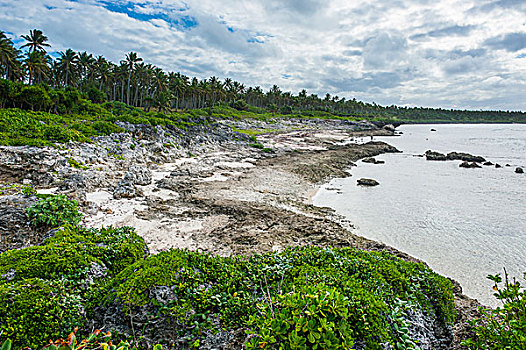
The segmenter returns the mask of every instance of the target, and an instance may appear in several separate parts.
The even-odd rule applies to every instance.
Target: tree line
[[[77,52],[71,49],[59,52],[57,58],[50,56],[47,51],[49,47],[48,38],[41,30],[34,29],[27,35],[21,35],[25,43],[18,49],[4,31],[0,31],[0,77],[7,81],[24,83],[30,86],[45,86],[49,89],[60,90],[77,89],[86,94],[92,94],[91,98],[94,102],[109,101],[117,101],[148,110],[153,107],[160,111],[175,110],[184,110],[209,107],[219,104],[227,104],[238,109],[246,109],[250,106],[264,108],[272,112],[287,114],[293,112],[320,111],[343,116],[357,116],[418,121],[517,121],[526,122],[526,114],[518,111],[477,111],[413,107],[385,106],[327,94],[321,97],[303,90],[296,94],[282,90],[275,84],[266,92],[260,86],[248,87],[237,81],[227,78],[222,81],[215,76],[205,79],[187,76],[179,72],[165,72],[160,68],[146,62],[134,52],[130,52],[117,65],[102,56],[94,56],[87,52]],[[27,98],[18,99],[19,104],[26,103]]]

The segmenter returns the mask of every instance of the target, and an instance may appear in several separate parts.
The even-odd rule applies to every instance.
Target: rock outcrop
[[[460,164],[459,163],[459,167],[466,168],[481,168],[481,166],[474,162],[471,162],[465,161]]]
[[[444,154],[434,151],[429,150],[425,152],[426,160],[437,161],[443,161],[447,160],[446,154],[445,156]]]
[[[459,160],[469,162],[473,162],[482,163],[486,161],[484,157],[479,156],[475,156],[468,153],[456,152],[451,152],[447,154],[447,160]]]
[[[357,180],[357,185],[366,186],[375,186],[379,185],[379,182],[375,181],[377,180],[365,178],[362,178]]]
[[[373,157],[368,157],[363,159],[362,158],[362,162],[366,163],[377,164],[383,164],[386,162],[382,160],[378,160]]]

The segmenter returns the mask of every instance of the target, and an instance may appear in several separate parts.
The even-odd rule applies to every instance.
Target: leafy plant
[[[58,227],[67,224],[75,225],[79,223],[83,215],[78,210],[78,205],[76,201],[72,200],[68,200],[66,196],[62,195],[58,195],[45,198],[40,200],[27,209],[27,211],[33,225],[38,226]]]
[[[462,343],[470,349],[526,349],[526,292],[519,282],[515,278],[510,282],[506,270],[504,282],[500,274],[490,275],[486,277],[494,282],[493,288],[495,291],[494,296],[503,303],[503,306],[495,309],[489,309],[479,308],[482,317],[471,321],[471,325],[476,336]],[[523,277],[526,281],[526,272]]]

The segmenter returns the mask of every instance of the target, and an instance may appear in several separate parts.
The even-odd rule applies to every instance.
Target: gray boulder
[[[481,166],[474,162],[469,163],[471,162],[463,161],[459,166],[459,167],[466,168],[481,168]]]
[[[366,186],[375,186],[380,185],[378,184],[380,183],[373,179],[362,178],[357,180],[357,185]]]
[[[447,160],[459,160],[467,162],[478,162],[482,163],[486,161],[483,157],[479,156],[475,156],[467,153],[455,152],[451,152],[447,154]]]
[[[135,198],[138,194],[138,192],[134,184],[131,180],[127,180],[123,179],[117,185],[113,193],[113,197],[116,199],[129,198]]]
[[[437,161],[443,161],[447,160],[446,154],[445,156],[444,154],[434,151],[429,150],[425,152],[426,160]]]
[[[150,170],[146,166],[132,165],[128,170],[124,177],[124,179],[132,182],[133,184],[142,186],[152,184],[152,175]]]

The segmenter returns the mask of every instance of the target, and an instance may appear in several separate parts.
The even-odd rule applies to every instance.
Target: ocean
[[[360,162],[350,169],[351,177],[334,179],[322,187],[312,200],[315,206],[330,207],[351,221],[356,228],[356,233],[370,239],[382,242],[422,260],[439,273],[457,280],[461,285],[465,294],[489,306],[499,305],[493,296],[492,283],[485,276],[506,271],[524,282],[523,275],[526,270],[526,174],[515,174],[515,167],[526,167],[526,125],[516,124],[447,124],[427,125],[404,125],[398,128],[402,135],[394,137],[374,137],[396,147],[404,153],[379,155],[376,159],[384,160],[386,164],[373,164]],[[502,168],[491,166],[473,169],[459,168],[460,161],[428,161],[422,156],[427,149],[446,153],[454,151],[483,156],[489,161],[500,164]],[[356,186],[356,180],[363,177],[375,179],[381,184],[375,187]],[[369,138],[353,140],[353,142],[367,142]]]

